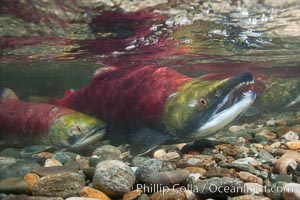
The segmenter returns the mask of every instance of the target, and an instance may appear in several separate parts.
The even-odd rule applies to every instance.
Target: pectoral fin
[[[131,154],[135,156],[144,154],[150,151],[159,145],[173,138],[172,135],[166,133],[151,129],[147,128],[144,128],[139,130],[135,133],[130,136],[129,141],[131,150]]]

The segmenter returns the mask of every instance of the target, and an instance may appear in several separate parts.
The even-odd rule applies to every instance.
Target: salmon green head
[[[104,136],[106,129],[106,124],[103,122],[97,119],[84,114],[77,112],[67,114],[60,116],[57,120],[53,122],[49,128],[48,136],[51,143],[62,148],[79,149],[92,143],[100,139]]]
[[[181,138],[185,140],[192,140],[204,137],[219,130],[230,123],[242,114],[251,106],[254,101],[256,96],[255,92],[250,89],[250,85],[254,84],[253,75],[249,73],[243,73],[243,74],[227,79],[210,81],[208,80],[194,79],[180,87],[178,91],[169,97],[166,103],[164,113],[164,123],[168,131],[178,138]]]

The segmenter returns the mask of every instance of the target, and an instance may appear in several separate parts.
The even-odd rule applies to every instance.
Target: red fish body
[[[72,93],[61,99],[52,101],[55,104],[68,107],[84,113],[92,114],[102,119],[108,123],[110,130],[116,130],[109,134],[112,140],[123,140],[123,136],[131,146],[133,154],[139,154],[145,152],[162,143],[174,139],[178,139],[183,142],[198,139],[215,132],[230,123],[248,109],[255,99],[255,92],[245,88],[244,87],[253,83],[253,78],[252,74],[246,73],[230,78],[222,80],[203,80],[196,78],[191,78],[181,74],[169,68],[158,68],[154,66],[147,66],[143,67],[131,69],[117,69],[103,70],[94,77],[92,83]],[[113,132],[123,132],[113,136]]]
[[[136,70],[114,69],[102,72],[96,76],[91,84],[74,92],[59,100],[54,100],[54,104],[65,106],[86,113],[93,114],[107,122],[115,124],[116,123],[121,123],[125,121],[133,121],[140,120],[147,124],[151,124],[159,122],[162,120],[165,103],[170,95],[176,91],[183,84],[192,80],[192,79],[168,68],[158,68],[151,66],[146,66]]]
[[[31,145],[33,141],[40,143],[50,143],[56,146],[66,148],[80,148],[102,137],[105,132],[106,124],[99,120],[78,112],[71,109],[49,104],[28,103],[18,100],[12,91],[6,88],[3,93],[2,98],[0,101],[0,138],[13,144],[27,145],[28,141]],[[12,93],[13,98],[5,96],[3,95],[5,94]]]

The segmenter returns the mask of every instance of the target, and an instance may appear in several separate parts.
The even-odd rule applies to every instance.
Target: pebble
[[[255,169],[252,165],[248,164],[244,164],[230,163],[220,163],[220,167],[227,168],[232,168],[237,170],[238,171],[244,171],[248,172],[252,174],[255,174],[256,170]]]
[[[13,164],[19,161],[20,160],[14,159],[16,158],[4,157],[0,157],[0,169],[5,168],[8,166]]]
[[[106,160],[120,160],[121,151],[116,147],[109,145],[103,145],[105,146],[98,147],[93,153],[93,155],[97,155],[98,157],[103,159]]]
[[[285,185],[283,189],[282,196],[285,200],[299,200],[300,198],[300,184],[294,183],[289,183]]]
[[[79,171],[72,168],[65,166],[55,166],[53,167],[34,167],[36,168],[32,169],[32,172],[42,177],[42,176],[53,175],[53,174],[66,173],[70,172],[70,173],[74,172],[72,173],[76,173]]]
[[[240,196],[232,197],[231,200],[271,200],[270,198],[261,196],[249,195],[242,195]]]
[[[75,160],[75,159],[77,155],[77,154],[70,152],[63,152],[59,151],[61,152],[56,152],[53,156],[52,158],[59,161],[63,164],[67,163],[69,161]]]
[[[263,180],[257,176],[254,175],[248,172],[244,172],[242,171],[238,173],[238,177],[245,182],[250,182],[257,183],[262,185],[263,184]]]
[[[112,196],[121,196],[126,193],[129,192],[135,181],[135,176],[129,166],[122,162],[117,160],[108,160],[101,162],[97,165],[95,173],[93,179],[93,184],[95,188],[106,193],[107,195]]]
[[[62,197],[64,198],[72,196],[77,196],[77,194],[81,188],[85,186],[85,179],[83,175],[81,174],[68,172],[68,173],[53,174],[42,177],[34,186],[32,190],[33,197],[34,196],[39,196],[58,197]]]
[[[1,168],[0,171],[0,180],[5,179],[3,178],[8,178],[15,177],[20,178],[22,179],[24,175],[32,171],[32,169],[40,165],[36,163],[36,162],[28,160],[21,160],[23,161],[19,161],[4,168]]]
[[[191,173],[197,173],[201,174],[201,175],[206,173],[208,171],[203,168],[197,167],[187,167],[185,168],[183,168]]]
[[[285,182],[280,181],[273,183],[269,188],[268,186],[267,192],[267,196],[273,200],[282,200],[282,195],[281,191],[282,192],[284,187],[287,183]]]
[[[212,168],[203,175],[207,178],[218,177],[237,177],[237,173],[235,169],[219,168]]]
[[[178,190],[168,189],[166,190],[165,190],[158,192],[153,193],[150,197],[150,200],[187,200],[187,198],[184,193]]]
[[[216,177],[212,178],[203,180],[199,180],[194,183],[192,183],[193,192],[196,194],[200,196],[217,197],[224,197],[224,195],[239,194],[242,192],[240,188],[244,188],[244,182],[237,178],[225,177],[221,178]],[[224,188],[230,188],[230,190],[224,190]]]
[[[19,159],[23,157],[22,156],[21,153],[17,150],[13,148],[6,148],[4,149],[0,152],[0,156],[3,157],[7,157]]]
[[[228,132],[234,133],[238,131],[244,130],[245,128],[245,126],[241,126],[233,125],[234,126],[230,126],[228,130],[230,131]]]
[[[300,148],[300,140],[294,140],[296,141],[291,141],[286,143],[286,145],[289,149],[294,150],[299,150]]]
[[[282,173],[287,174],[288,169],[289,165],[293,164],[298,162],[300,158],[300,153],[299,153],[295,151],[288,151],[283,155],[276,161],[274,163],[274,172],[278,173]]]
[[[11,194],[29,194],[29,188],[26,182],[22,179],[13,177],[14,178],[7,178],[0,181],[0,193]]]
[[[162,187],[166,186],[172,188],[174,185],[179,184],[185,184],[187,180],[189,177],[189,173],[187,170],[181,169],[177,169],[173,171],[161,172],[159,172],[159,173],[152,176],[148,177],[145,183],[147,184],[154,185],[159,185]]]
[[[49,152],[41,152],[36,155],[41,158],[48,159],[53,157],[53,154]]]
[[[131,191],[123,195],[123,200],[134,200],[138,198],[143,192],[142,190],[138,189]]]
[[[233,161],[232,163],[241,164],[248,164],[256,160],[252,157],[247,157],[245,158],[238,159]]]
[[[267,140],[271,141],[276,139],[277,135],[269,130],[266,129],[256,134],[255,137],[256,141],[264,141],[264,139],[262,137],[266,138]]]
[[[267,151],[263,149],[259,151],[258,156],[260,159],[267,161],[273,161],[275,159],[274,156]]]
[[[162,161],[155,158],[145,161],[140,167],[139,166],[135,173],[137,180],[143,182],[143,183],[147,182],[148,178],[149,178],[154,175],[158,174],[161,170],[163,165],[163,162]]]
[[[168,161],[175,161],[180,159],[182,157],[178,154],[180,153],[174,152],[169,152],[167,153],[160,158],[161,160]]]
[[[96,198],[80,197],[70,197],[65,199],[66,200],[100,200]]]
[[[99,157],[100,156],[94,155],[92,156],[91,157],[89,161],[89,165],[93,167],[96,167],[97,165],[98,164],[103,161],[104,161],[104,159]]]
[[[50,197],[34,196],[28,196],[23,194],[21,195],[10,195],[5,198],[5,200],[63,200],[63,198],[59,197]]]
[[[86,177],[86,179],[92,180],[95,173],[96,168],[94,167],[89,167],[85,168],[82,170],[84,174]]]
[[[163,157],[163,156],[167,154],[168,153],[164,150],[166,149],[160,149],[156,150],[153,154],[153,158],[158,158],[159,159]]]
[[[136,156],[138,157],[134,157],[131,162],[131,166],[134,167],[139,167],[143,165],[144,163],[145,162],[150,159],[150,157],[146,157]]]
[[[150,200],[149,196],[146,194],[142,194],[142,195],[138,197],[138,200]]]
[[[100,191],[90,187],[84,186],[86,187],[84,187],[79,191],[79,195],[82,197],[94,198],[104,200],[110,200],[110,199],[107,195]]]
[[[296,132],[292,131],[288,131],[288,132],[281,136],[283,138],[288,141],[292,141],[299,140],[299,136]]]
[[[75,170],[79,170],[80,168],[80,163],[76,162],[78,161],[73,160],[72,161],[68,161],[63,165],[66,167],[67,167],[71,168]]]
[[[264,191],[263,185],[256,183],[245,183],[244,186],[246,191],[245,192],[245,193],[255,195],[263,195]]]
[[[23,179],[24,179],[24,180],[28,185],[30,193],[31,193],[34,186],[40,179],[41,178],[37,175],[33,173],[29,173],[25,175]]]
[[[47,159],[45,162],[44,168],[45,167],[50,167],[59,166],[63,166],[63,165],[60,161],[53,159]]]

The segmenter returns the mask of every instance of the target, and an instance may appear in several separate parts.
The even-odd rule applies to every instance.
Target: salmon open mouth
[[[248,73],[245,73],[240,75],[229,80],[229,82],[226,87],[232,88],[225,94],[219,97],[219,100],[211,111],[210,116],[204,124],[203,122],[195,133],[198,137],[200,133],[202,136],[206,136],[219,130],[229,124],[243,114],[253,103],[256,97],[256,93],[253,91],[254,79],[252,74]]]
[[[92,130],[83,137],[79,138],[76,142],[76,143],[71,146],[71,149],[79,149],[84,147],[97,141],[102,138],[106,131],[106,128],[100,127]]]

